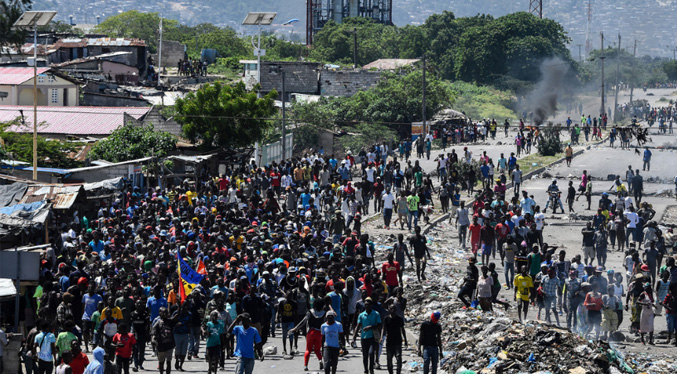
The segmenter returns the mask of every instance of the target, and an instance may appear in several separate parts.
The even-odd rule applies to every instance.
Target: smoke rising
[[[527,102],[533,114],[533,118],[534,124],[539,125],[545,122],[549,116],[553,115],[557,110],[558,99],[564,92],[565,77],[569,69],[569,64],[558,57],[545,59],[540,66],[541,80],[536,87],[527,97]]]

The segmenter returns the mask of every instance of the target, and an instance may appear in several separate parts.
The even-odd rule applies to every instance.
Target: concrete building
[[[388,25],[392,25],[392,0],[306,0],[306,45],[312,45],[314,35],[323,28],[328,21],[332,20],[341,24],[344,18],[353,17],[359,17],[368,18],[380,23]]]
[[[51,68],[37,68],[37,104],[41,106],[77,106],[79,101],[79,88],[76,81],[51,69]],[[6,98],[0,98],[0,105],[33,105],[34,72],[33,68],[27,67],[13,67],[11,68],[0,68],[0,92],[6,93]]]

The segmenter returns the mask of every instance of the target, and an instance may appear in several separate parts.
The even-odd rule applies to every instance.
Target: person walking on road
[[[373,310],[373,301],[371,297],[367,297],[364,302],[364,306],[365,310],[358,316],[357,323],[353,335],[353,345],[355,345],[358,333],[360,332],[363,364],[365,374],[374,374],[375,366],[375,357],[378,350],[378,342],[380,338],[379,334],[382,321],[379,313]]]
[[[403,340],[406,347],[408,345],[407,341],[406,332],[404,328],[404,320],[396,311],[396,307],[394,303],[391,303],[388,307],[389,315],[385,317],[383,325],[383,330],[386,335],[386,342],[387,364],[388,374],[393,374],[393,357],[396,362],[396,373],[401,374],[402,368],[402,356]]]
[[[643,177],[639,174],[639,169],[637,169],[634,176],[632,178],[632,190],[636,204],[639,206],[640,202],[641,204],[643,189]]]
[[[650,171],[650,165],[652,154],[652,152],[650,151],[648,146],[646,146],[643,155],[643,171]]]
[[[324,374],[336,374],[340,348],[340,341],[342,341],[344,333],[342,323],[335,321],[336,313],[331,310],[326,313],[326,322],[321,325],[321,335],[324,342],[323,355],[323,363],[320,364],[321,369],[324,368]],[[305,369],[307,371],[307,364]]]
[[[255,359],[255,351],[263,361],[263,353],[261,348],[262,340],[256,328],[252,327],[250,317],[248,313],[241,313],[233,322],[228,329],[237,339],[237,344],[234,352],[234,356],[238,357],[235,374],[253,374]],[[242,325],[238,325],[241,321]]]
[[[422,323],[420,329],[417,351],[418,355],[423,357],[424,362],[423,373],[427,374],[431,373],[436,374],[439,360],[443,358],[443,354],[441,337],[442,331],[440,324],[438,323],[441,316],[440,312],[436,311],[431,314],[430,320]]]

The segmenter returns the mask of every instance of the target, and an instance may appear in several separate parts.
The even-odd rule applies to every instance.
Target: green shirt
[[[60,333],[56,339],[56,343],[55,344],[59,353],[63,355],[63,352],[71,350],[71,341],[79,339],[73,333],[64,331]]]
[[[218,346],[221,344],[220,336],[223,332],[224,327],[222,321],[217,320],[216,322],[210,321],[206,323],[207,331],[207,335],[208,333],[206,344],[207,347]]]
[[[418,211],[419,197],[416,195],[412,195],[407,197],[407,201],[408,207],[410,212]]]
[[[417,171],[414,176],[415,178],[415,182],[416,186],[421,186],[422,184],[422,179],[423,175],[421,171]]]
[[[100,326],[101,322],[101,312],[97,310],[97,311],[94,312],[91,317],[91,321],[95,323],[95,330],[98,330]]]
[[[374,330],[377,325],[381,324],[381,318],[379,313],[372,309],[371,313],[367,313],[366,311],[362,312],[358,317],[357,323],[362,324],[361,339],[365,339],[374,338]],[[366,331],[363,329],[368,326],[371,326],[372,328]]]

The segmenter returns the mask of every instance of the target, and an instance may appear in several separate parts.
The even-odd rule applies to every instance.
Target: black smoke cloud
[[[557,110],[558,99],[564,91],[565,77],[569,69],[569,64],[558,57],[545,59],[540,66],[541,80],[536,87],[527,97],[527,101],[530,108],[533,113],[533,118],[534,124],[539,125],[545,122],[549,116],[553,115]]]

